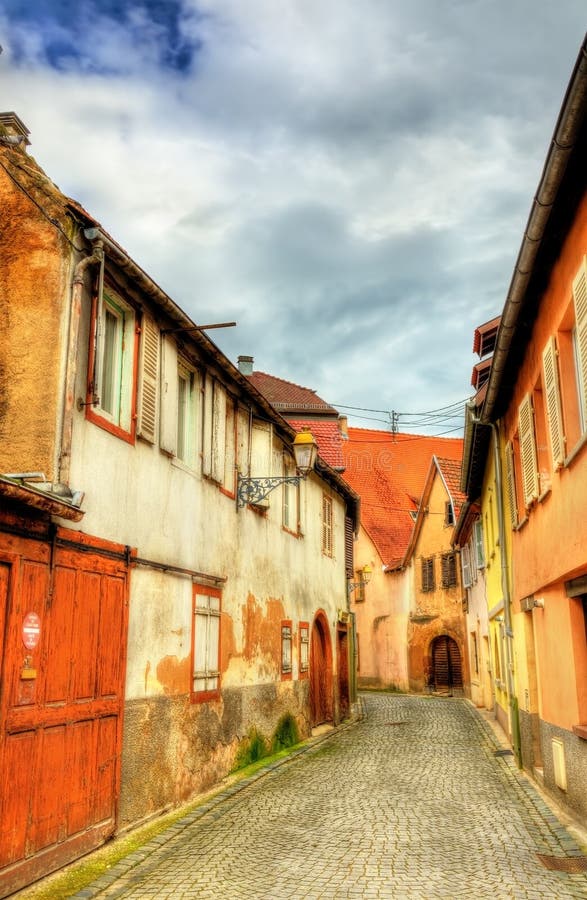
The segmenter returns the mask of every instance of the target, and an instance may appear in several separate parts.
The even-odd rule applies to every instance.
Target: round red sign
[[[41,629],[41,622],[39,617],[36,613],[30,612],[25,617],[22,628],[22,637],[25,648],[31,650],[35,649],[39,642]]]

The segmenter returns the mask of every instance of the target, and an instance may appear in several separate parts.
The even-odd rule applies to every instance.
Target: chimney
[[[29,131],[20,118],[13,112],[4,112],[0,114],[0,144],[16,146],[21,145],[25,146],[31,144],[28,139]]]
[[[254,357],[250,356],[240,355],[238,357],[238,368],[240,373],[246,376],[253,375],[253,369]]]
[[[343,439],[348,440],[348,420],[347,416],[340,416],[339,414],[338,420],[338,424],[339,430]]]

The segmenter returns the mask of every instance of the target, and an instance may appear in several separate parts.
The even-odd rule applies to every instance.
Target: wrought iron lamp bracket
[[[259,503],[267,497],[269,493],[279,486],[286,483],[298,486],[303,477],[302,475],[290,476],[258,477],[246,477],[238,474],[237,481],[237,509],[250,504],[254,505]]]

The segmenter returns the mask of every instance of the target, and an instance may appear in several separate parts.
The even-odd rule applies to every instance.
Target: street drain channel
[[[501,749],[493,752],[495,757],[500,757],[513,756],[513,751],[510,749]]]
[[[583,856],[579,857],[559,857],[540,854],[536,854],[539,860],[548,870],[563,872],[570,874],[579,874],[587,871],[587,857]]]

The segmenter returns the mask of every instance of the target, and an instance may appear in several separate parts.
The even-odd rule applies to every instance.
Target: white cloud
[[[326,399],[359,406],[417,410],[443,406],[470,393],[472,328],[500,311],[530,205],[582,32],[584,9],[580,0],[536,7],[530,0],[450,0],[436,6],[425,0],[320,0],[201,0],[167,5],[168,19],[155,21],[140,4],[129,5],[115,22],[92,0],[83,0],[71,25],[63,16],[42,23],[13,14],[0,20],[0,63],[6,108],[15,110],[32,131],[32,153],[64,191],[82,202],[164,289],[198,321],[239,319],[239,328],[212,336],[234,360],[239,352],[254,354],[259,368],[313,387]],[[192,54],[191,65],[177,63],[180,49]]]

